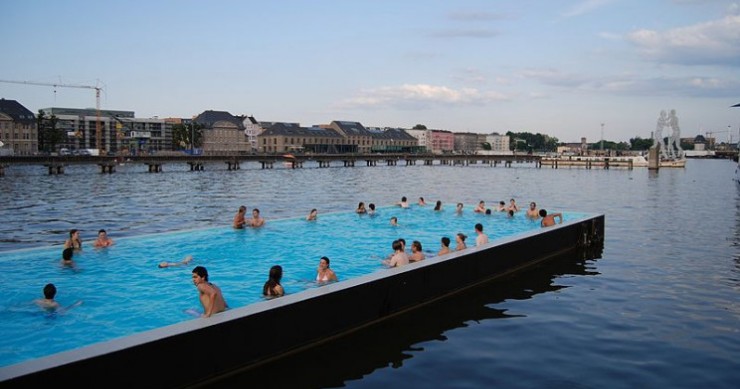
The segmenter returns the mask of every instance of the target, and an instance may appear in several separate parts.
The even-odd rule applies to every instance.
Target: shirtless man
[[[408,255],[404,252],[404,248],[402,243],[398,240],[396,240],[392,243],[392,247],[394,252],[390,259],[383,261],[386,266],[391,267],[396,267],[408,264],[409,263],[409,259]]]
[[[489,242],[488,236],[483,232],[483,227],[481,223],[477,223],[475,226],[475,231],[477,235],[476,240],[476,246],[480,246]]]
[[[412,262],[416,262],[425,259],[425,255],[422,250],[422,246],[420,242],[418,241],[413,241],[411,247],[412,253],[409,257],[409,261]]]
[[[402,201],[396,204],[402,208],[408,208],[409,206],[406,196],[403,196],[401,200]]]
[[[106,230],[102,229],[100,229],[98,233],[98,238],[94,241],[93,246],[97,248],[107,247],[112,246],[114,242],[111,238],[107,236],[107,234]]]
[[[512,211],[517,212],[520,210],[514,199],[512,199],[514,198],[510,199],[510,203],[507,209],[508,211]]]
[[[542,217],[541,224],[542,227],[547,227],[555,225],[555,217],[559,218],[559,224],[562,224],[563,219],[561,213],[556,213],[550,214],[548,215],[547,211],[544,209],[540,209],[539,212],[539,216]]]
[[[50,283],[43,288],[44,299],[35,299],[34,301],[37,305],[42,308],[51,311],[53,311],[59,308],[59,303],[54,300],[57,290],[54,284]]]
[[[246,223],[245,215],[247,210],[247,207],[242,205],[243,206],[240,206],[233,220],[233,228],[238,229],[242,229],[245,227]]]
[[[482,200],[481,200],[478,205],[474,208],[474,212],[477,213],[484,213],[486,210],[485,206],[485,202]]]
[[[226,311],[227,305],[222,295],[220,288],[214,284],[208,281],[208,273],[206,268],[201,266],[196,266],[192,272],[192,280],[199,293],[199,298],[204,310],[202,317],[209,317],[216,313]]]
[[[455,251],[460,251],[466,249],[467,247],[465,243],[465,239],[468,237],[462,233],[458,233],[456,236],[456,244]]]
[[[500,201],[498,207],[497,206],[497,211],[502,212],[506,212],[507,210],[507,209],[506,205],[504,201]]]
[[[526,212],[526,216],[530,218],[535,219],[539,218],[539,210],[538,210],[535,202],[531,202]]]
[[[252,212],[252,216],[253,216],[249,221],[249,225],[252,227],[260,227],[264,225],[265,221],[260,215],[260,213],[259,209],[255,208],[254,208]]]
[[[440,241],[441,241],[441,248],[438,252],[437,255],[442,255],[450,253],[451,251],[449,247],[450,243],[450,239],[447,237],[442,237]]]

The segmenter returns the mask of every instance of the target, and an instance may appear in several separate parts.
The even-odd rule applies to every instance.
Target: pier
[[[258,163],[261,169],[273,169],[276,164],[291,169],[299,169],[309,162],[315,162],[319,168],[364,166],[368,167],[383,166],[413,166],[417,165],[430,166],[438,165],[453,166],[487,165],[491,167],[503,166],[509,168],[517,164],[532,164],[538,168],[542,166],[543,157],[536,155],[501,155],[398,153],[391,154],[381,153],[372,153],[368,154],[300,154],[287,156],[282,154],[216,155],[193,156],[184,154],[180,155],[123,156],[6,156],[0,157],[0,177],[4,176],[6,171],[17,165],[38,165],[46,168],[49,175],[61,175],[73,165],[99,165],[101,174],[113,174],[120,163],[147,165],[148,173],[159,173],[164,171],[163,167],[167,164],[187,164],[190,171],[204,171],[206,163],[220,162],[224,164],[229,171],[241,170],[243,165],[249,163]]]

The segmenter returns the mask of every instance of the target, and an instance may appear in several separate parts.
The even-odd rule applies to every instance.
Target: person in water
[[[108,247],[114,244],[114,242],[110,237],[109,238],[105,229],[100,229],[98,232],[98,236],[96,240],[94,241],[93,246],[97,248]]]
[[[187,265],[191,262],[193,258],[192,255],[187,255],[182,261],[178,262],[160,262],[158,265],[159,268],[175,267],[180,266]]]
[[[330,259],[325,256],[320,258],[319,266],[317,270],[316,283],[323,284],[338,281],[338,279],[334,271],[330,267]]]
[[[208,273],[206,268],[202,266],[196,266],[192,271],[192,280],[198,291],[200,301],[204,311],[201,317],[209,317],[216,313],[224,312],[228,307],[223,297],[221,289],[216,285],[212,283],[208,280]]]
[[[269,273],[269,277],[263,286],[263,295],[266,297],[279,297],[284,295],[284,289],[280,283],[283,273],[281,265],[275,265],[271,267]]]

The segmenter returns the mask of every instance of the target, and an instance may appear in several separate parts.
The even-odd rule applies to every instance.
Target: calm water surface
[[[504,281],[495,282],[269,366],[258,372],[245,372],[213,386],[244,385],[267,378],[277,386],[308,387],[496,387],[519,388],[544,387],[695,387],[734,388],[740,380],[740,257],[738,253],[740,210],[740,194],[733,180],[735,164],[726,160],[689,160],[686,169],[636,170],[537,169],[527,163],[510,168],[481,166],[412,166],[261,170],[251,165],[239,171],[228,171],[219,164],[207,165],[204,172],[189,172],[186,166],[165,165],[163,174],[148,174],[145,166],[125,165],[112,175],[101,175],[94,167],[70,166],[64,176],[48,176],[42,167],[11,167],[0,181],[0,251],[61,244],[70,228],[82,228],[84,240],[92,240],[98,228],[107,228],[113,238],[228,224],[238,206],[259,207],[266,219],[302,216],[315,206],[321,212],[355,208],[358,201],[386,204],[398,201],[403,194],[413,201],[422,195],[430,202],[473,204],[482,199],[490,205],[514,197],[521,206],[532,200],[551,211],[566,210],[606,214],[606,237],[603,249],[593,260],[580,254]]]

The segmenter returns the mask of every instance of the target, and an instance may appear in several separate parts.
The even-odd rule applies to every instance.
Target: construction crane
[[[50,86],[55,88],[59,87],[72,88],[91,89],[95,90],[96,102],[96,148],[98,151],[99,155],[104,155],[102,148],[102,127],[100,109],[100,93],[102,88],[98,86],[94,86],[77,84],[53,83],[48,83],[28,81],[0,80],[0,82],[7,83],[41,86]]]

